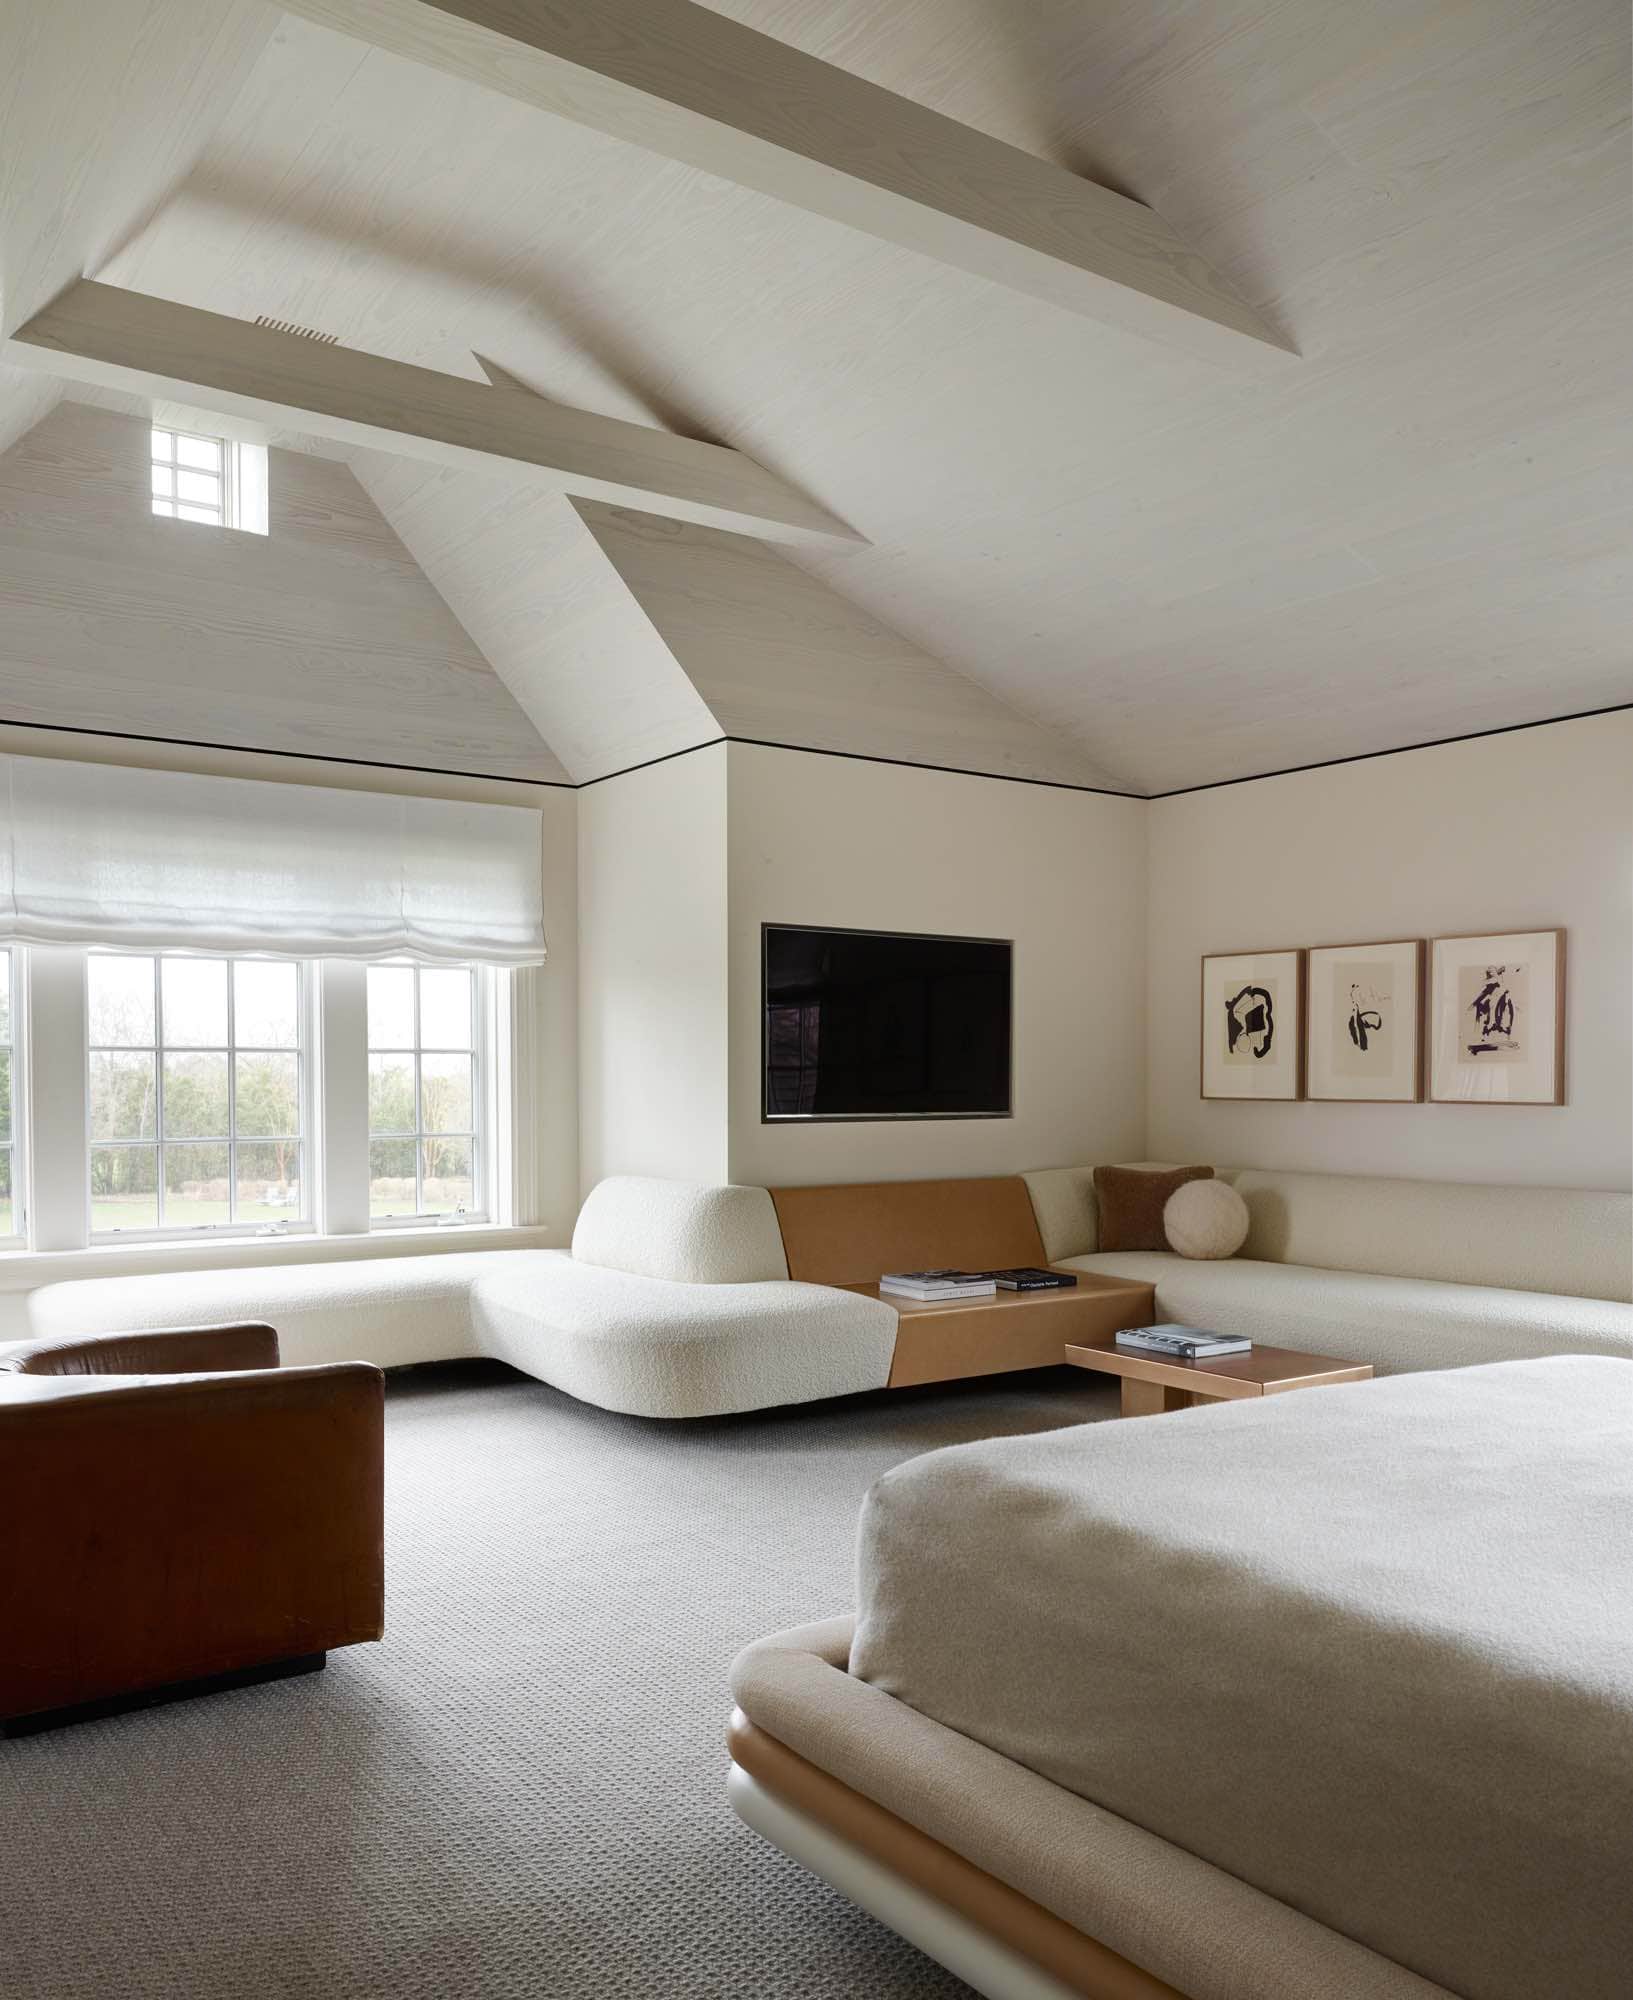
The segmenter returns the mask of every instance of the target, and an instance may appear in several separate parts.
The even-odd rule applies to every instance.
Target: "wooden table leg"
[[[1121,1414],[1125,1417],[1159,1414],[1192,1407],[1197,1399],[1189,1392],[1150,1381],[1126,1376],[1121,1379]]]

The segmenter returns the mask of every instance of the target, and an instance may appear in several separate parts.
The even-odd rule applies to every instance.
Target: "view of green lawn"
[[[303,1089],[297,969],[281,962],[95,954],[89,959],[91,1228],[98,1235],[301,1221]],[[472,1039],[474,984],[469,971],[388,966],[369,971],[370,1217],[382,1221],[456,1213],[474,1206],[476,1081]],[[3,1145],[8,1078],[0,1071],[0,1169],[6,1164]],[[0,1171],[0,1204],[10,1185]]]
[[[91,1206],[91,1229],[95,1233],[123,1230],[151,1230],[157,1226],[155,1196],[150,1193],[144,1196],[93,1199]],[[227,1199],[199,1200],[173,1194],[167,1197],[165,1219],[168,1226],[185,1228],[228,1223],[231,1219],[231,1205]]]

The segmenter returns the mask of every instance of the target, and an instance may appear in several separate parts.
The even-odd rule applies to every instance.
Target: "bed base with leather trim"
[[[729,1796],[744,1822],[993,2000],[1440,2000],[1454,2000],[1450,1991],[1218,1868],[923,1714],[848,1672],[855,1620],[840,1616],[761,1639],[733,1664]]]
[[[727,1793],[735,1812],[749,1825],[991,2000],[1186,2000],[1183,1995],[788,1748],[736,1710],[727,1735],[733,1765]]]

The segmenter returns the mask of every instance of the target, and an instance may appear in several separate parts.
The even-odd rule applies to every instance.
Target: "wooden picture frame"
[[[1310,947],[1306,952],[1305,1033],[1305,1095],[1308,1101],[1366,1103],[1418,1103],[1424,1092],[1423,1019],[1425,945],[1421,938]]]
[[[1456,934],[1430,939],[1429,1050],[1429,1100],[1436,1103],[1559,1106],[1565,1104],[1566,934],[1562,926],[1521,932]]]
[[[1274,950],[1204,955],[1201,962],[1200,1093],[1203,1100],[1297,1102],[1303,1095],[1304,952],[1300,947]]]

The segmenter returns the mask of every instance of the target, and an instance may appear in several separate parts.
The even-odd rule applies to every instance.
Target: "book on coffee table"
[[[933,1302],[995,1296],[996,1287],[993,1276],[988,1273],[948,1269],[932,1269],[884,1275],[878,1282],[881,1293],[905,1296],[921,1302]]]
[[[1163,1323],[1154,1326],[1119,1330],[1114,1337],[1116,1346],[1175,1360],[1199,1360],[1252,1351],[1252,1342],[1248,1339],[1175,1323]]]

